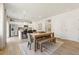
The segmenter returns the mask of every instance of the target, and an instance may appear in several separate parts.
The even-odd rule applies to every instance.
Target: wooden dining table
[[[34,51],[38,50],[37,49],[37,38],[35,37],[39,37],[46,34],[46,33],[32,33],[31,34],[33,38],[34,44]],[[47,34],[51,34],[49,33],[47,33]]]

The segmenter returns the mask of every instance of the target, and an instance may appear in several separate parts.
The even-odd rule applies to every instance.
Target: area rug
[[[35,52],[33,48],[33,43],[32,45],[32,49],[30,51],[29,48],[27,46],[27,42],[21,43],[19,45],[21,52],[22,55],[53,55],[53,53],[65,42],[59,41],[58,40],[55,44],[51,44],[47,43],[45,44],[46,48],[43,48],[43,52],[39,51],[41,50],[39,49]]]

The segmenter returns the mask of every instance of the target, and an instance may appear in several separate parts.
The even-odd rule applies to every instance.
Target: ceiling
[[[74,4],[72,3],[67,4],[69,3],[6,3],[5,6],[6,9],[6,13],[9,17],[19,19],[25,20],[34,21],[40,20],[48,17],[53,16],[66,12],[77,9],[79,8],[79,4],[77,3]]]

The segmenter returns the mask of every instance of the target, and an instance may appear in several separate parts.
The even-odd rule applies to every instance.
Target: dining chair
[[[31,51],[31,46],[33,41],[32,36],[30,34],[32,33],[27,33],[28,39],[28,45],[27,45]]]

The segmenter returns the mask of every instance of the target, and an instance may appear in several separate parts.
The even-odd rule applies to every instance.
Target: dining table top
[[[35,38],[37,38],[50,35],[52,33],[50,32],[47,32],[43,33],[31,33],[31,35]]]
[[[50,32],[40,33],[36,32],[38,33],[31,33],[31,35],[38,36],[39,35],[50,34],[52,33]]]

